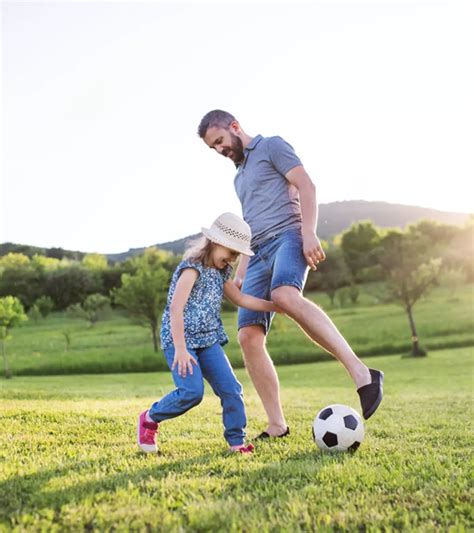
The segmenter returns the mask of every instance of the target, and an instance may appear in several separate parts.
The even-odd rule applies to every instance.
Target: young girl
[[[220,316],[222,300],[224,295],[236,305],[258,311],[273,312],[278,310],[273,303],[241,293],[231,278],[232,264],[242,254],[249,256],[254,255],[250,248],[251,233],[249,225],[233,213],[224,213],[215,220],[210,229],[202,228],[203,238],[201,242],[188,251],[174,273],[170,285],[167,303],[162,319],[161,345],[172,373],[176,389],[165,396],[140,415],[138,423],[138,446],[145,452],[157,452],[156,437],[160,422],[181,415],[202,401],[204,389],[203,377],[207,380],[220,400],[223,410],[224,437],[228,443],[231,451],[250,454],[254,448],[252,444],[244,445],[246,418],[241,387],[222,348],[228,341]]]

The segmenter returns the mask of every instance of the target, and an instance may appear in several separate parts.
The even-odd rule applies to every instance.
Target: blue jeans
[[[303,241],[300,229],[289,229],[267,240],[259,246],[253,248],[255,255],[250,259],[241,292],[263,299],[270,300],[272,291],[281,286],[293,286],[302,291],[305,283],[309,268],[303,253]],[[238,329],[248,326],[260,324],[264,327],[265,333],[268,333],[274,313],[253,311],[245,308],[238,308]]]
[[[149,416],[156,422],[161,422],[181,415],[201,402],[204,392],[204,378],[208,381],[216,395],[220,398],[223,411],[224,437],[231,446],[243,444],[245,438],[246,416],[241,385],[238,381],[223,349],[218,342],[209,347],[194,349],[188,348],[188,352],[196,358],[198,364],[193,366],[193,375],[188,374],[184,377],[179,376],[177,365],[172,373],[176,389],[153,404],[149,411]],[[163,350],[170,370],[174,359],[175,350],[173,347]]]

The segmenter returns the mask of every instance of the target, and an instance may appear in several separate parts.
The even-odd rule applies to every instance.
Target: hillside
[[[353,223],[362,220],[370,220],[378,227],[398,227],[402,228],[423,219],[431,219],[445,224],[460,225],[467,221],[470,215],[463,213],[448,212],[432,209],[385,202],[374,202],[359,200],[320,204],[319,211],[318,236],[323,239],[329,239],[346,229]],[[10,252],[19,252],[31,256],[36,253],[53,257],[67,257],[80,259],[85,252],[68,251],[61,248],[41,248],[27,245],[8,243],[2,243],[0,247],[0,257]],[[199,235],[195,234],[173,241],[149,245],[179,254],[183,253],[186,241]],[[132,248],[127,251],[115,254],[107,254],[109,261],[120,262],[130,257],[141,254],[145,248]]]
[[[371,220],[377,227],[398,227],[402,228],[423,219],[430,219],[447,224],[460,225],[469,219],[469,214],[446,212],[427,208],[382,202],[359,201],[348,201],[320,204],[319,209],[318,236],[323,239],[329,239],[351,226],[352,223],[362,220]],[[186,241],[198,236],[198,234],[188,236],[178,240],[156,244],[157,247],[179,254],[183,253]],[[136,248],[120,254],[109,254],[108,259],[115,261],[123,261],[128,257],[142,253],[144,248]]]
[[[427,208],[382,202],[359,201],[348,201],[320,204],[319,209],[318,235],[323,239],[327,239],[350,227],[352,223],[362,220],[371,220],[377,227],[398,227],[402,228],[423,219],[430,219],[444,224],[461,225],[469,219],[469,214],[441,211]]]

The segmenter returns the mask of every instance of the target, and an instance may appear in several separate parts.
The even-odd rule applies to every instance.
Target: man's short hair
[[[200,138],[204,138],[209,128],[216,127],[228,129],[231,123],[236,120],[234,116],[226,111],[220,110],[212,110],[205,115],[202,119],[199,125],[198,130],[198,134]]]

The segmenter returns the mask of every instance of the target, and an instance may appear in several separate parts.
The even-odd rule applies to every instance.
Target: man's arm
[[[235,285],[240,289],[244,280],[247,268],[250,258],[250,257],[242,254],[240,257],[239,263],[233,280]]]
[[[317,215],[316,188],[303,166],[299,165],[291,169],[285,176],[289,183],[298,188],[302,215],[302,220],[303,252],[309,267],[316,271],[317,264],[325,259],[325,255],[320,242],[316,235]]]

